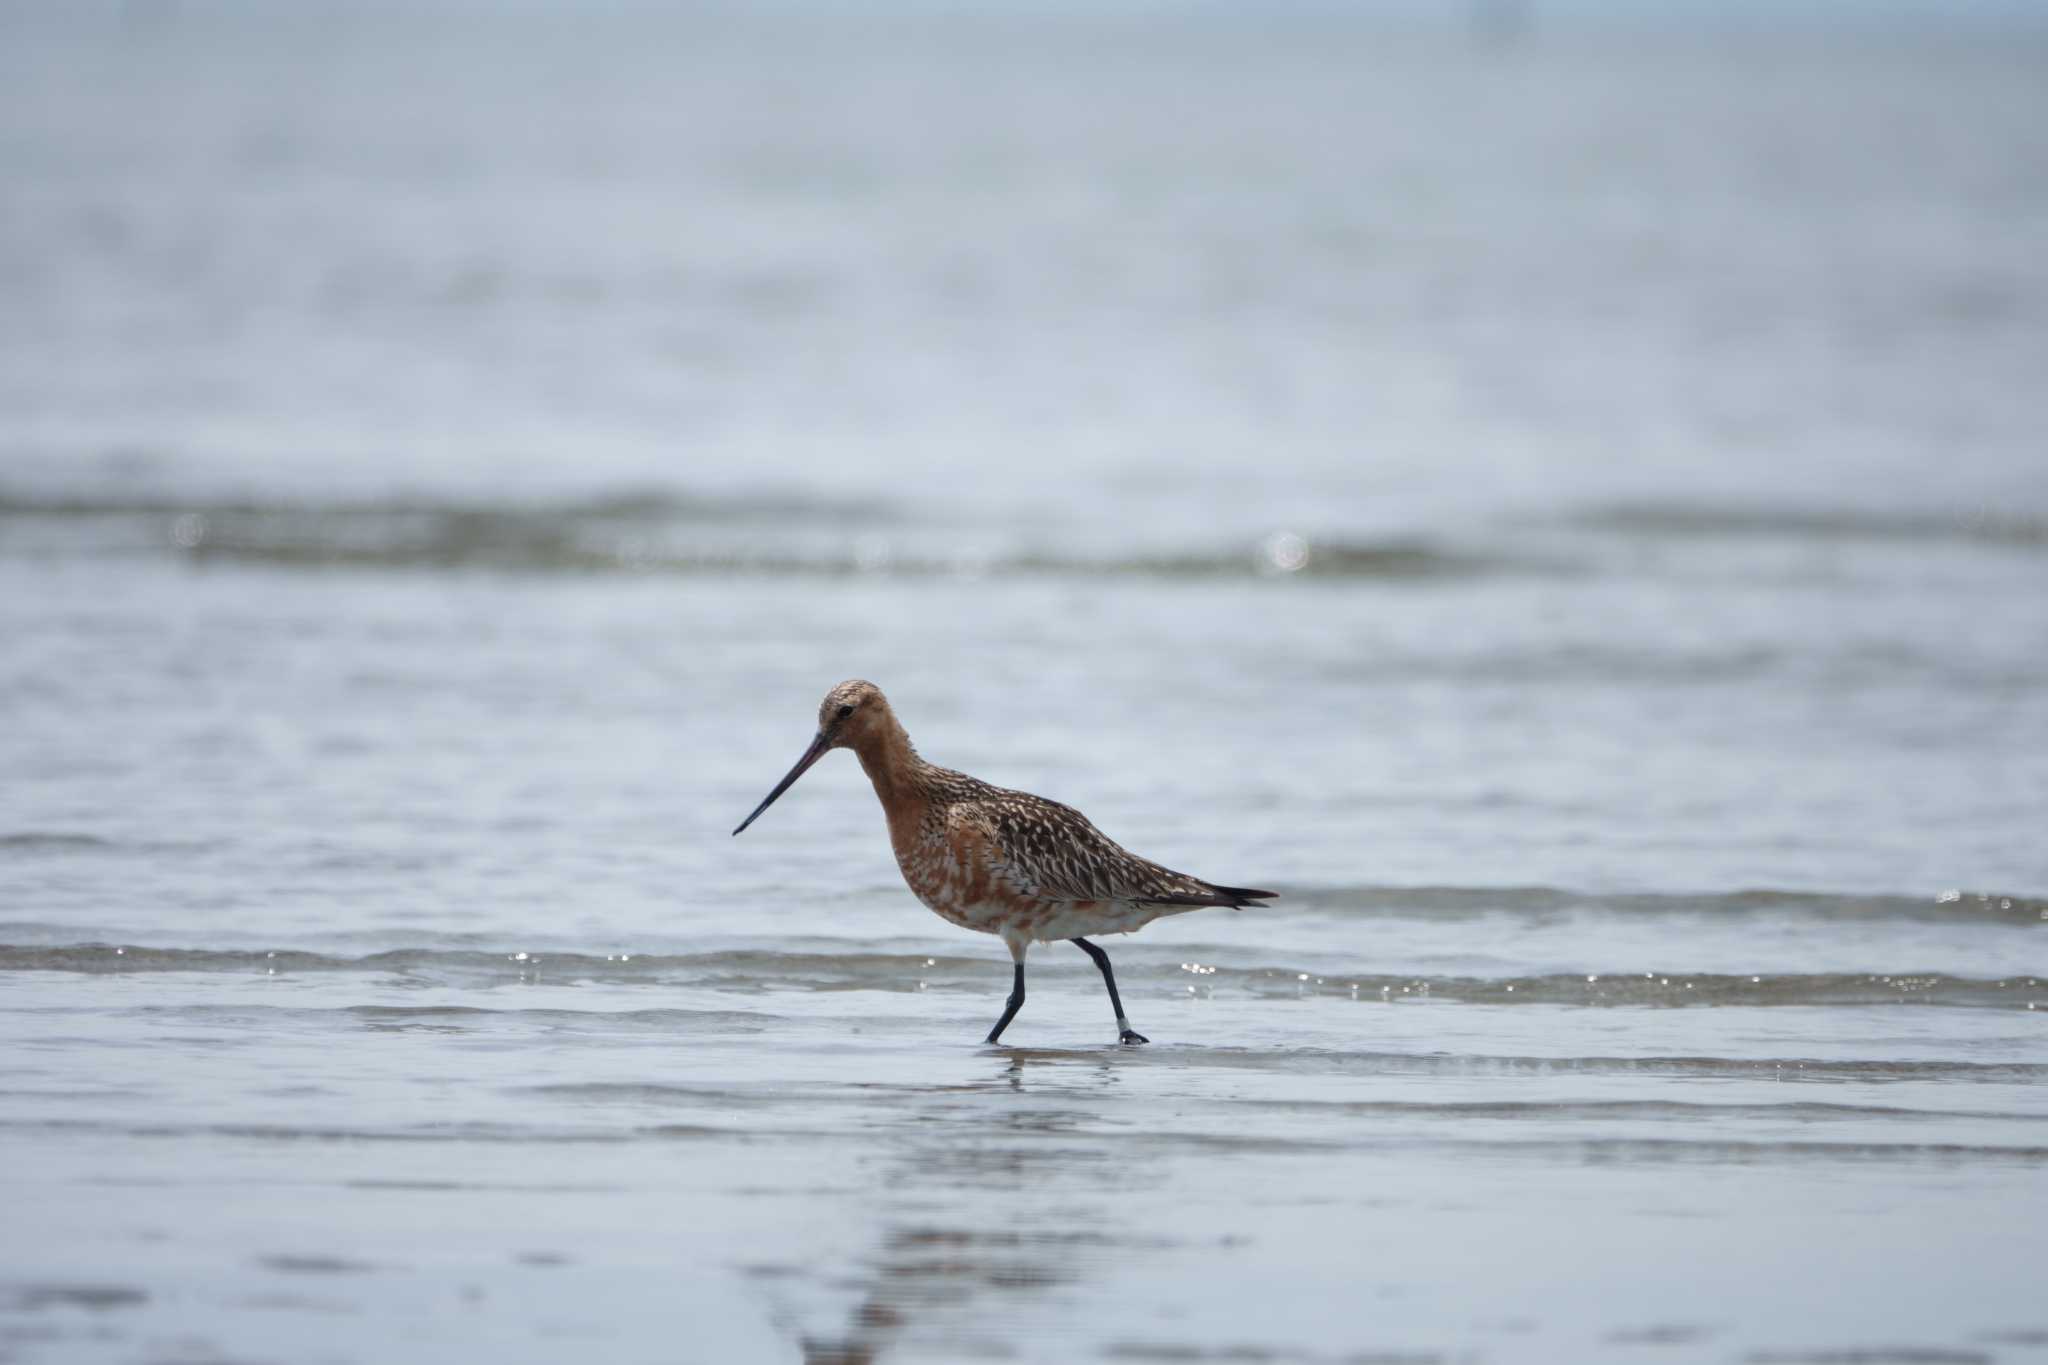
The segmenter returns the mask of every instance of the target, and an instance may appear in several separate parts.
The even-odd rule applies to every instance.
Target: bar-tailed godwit
[[[1025,1001],[1025,955],[1030,943],[1068,939],[1090,956],[1105,980],[1122,1044],[1147,1043],[1125,1016],[1108,956],[1084,935],[1133,932],[1158,917],[1210,906],[1241,908],[1277,894],[1269,891],[1216,885],[1138,857],[1100,833],[1080,811],[1042,797],[1001,788],[927,762],[918,755],[879,687],[854,679],[832,688],[820,706],[818,734],[800,759],[733,833],[739,834],[825,754],[835,748],[852,748],[881,800],[899,867],[910,889],[929,908],[953,924],[1002,937],[1014,961],[1013,989],[986,1042],[995,1044]]]

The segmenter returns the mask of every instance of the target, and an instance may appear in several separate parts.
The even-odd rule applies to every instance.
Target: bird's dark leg
[[[1084,938],[1077,937],[1069,940],[1089,955],[1102,974],[1113,1006],[1120,1035],[1119,1042],[1126,1044],[1140,1044],[1150,1042],[1147,1038],[1135,1032],[1123,1010],[1110,961],[1106,953],[1096,945]]]
[[[995,1044],[1020,1009],[1026,998],[1024,962],[1020,954],[1015,961],[1013,990],[1008,998],[1005,1009],[985,1040],[987,1044]]]

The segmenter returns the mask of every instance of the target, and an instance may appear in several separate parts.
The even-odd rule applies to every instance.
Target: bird
[[[883,808],[894,852],[906,884],[922,903],[953,925],[1001,937],[1013,960],[1013,989],[985,1042],[996,1045],[1025,1002],[1025,957],[1031,943],[1068,940],[1088,955],[1105,981],[1121,1045],[1148,1043],[1126,1017],[1108,955],[1086,935],[1133,932],[1157,918],[1207,907],[1245,908],[1276,897],[1273,891],[1214,884],[1136,856],[1103,834],[1080,811],[1056,801],[987,783],[922,759],[879,686],[858,678],[833,686],[820,705],[817,733],[804,754],[732,834],[738,836],[818,761],[833,749],[851,749],[871,781]]]

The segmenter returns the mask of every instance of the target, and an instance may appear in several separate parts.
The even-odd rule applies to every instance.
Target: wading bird
[[[1014,961],[1013,991],[986,1041],[995,1044],[1025,1001],[1025,956],[1030,943],[1068,939],[1088,954],[1102,974],[1115,1013],[1120,1043],[1145,1043],[1124,1014],[1109,958],[1083,935],[1133,932],[1158,917],[1216,905],[1239,908],[1273,897],[1275,892],[1213,884],[1137,857],[1102,834],[1078,810],[1042,797],[997,787],[927,762],[918,755],[879,687],[854,679],[832,688],[820,707],[818,733],[805,753],[733,834],[741,832],[832,748],[852,748],[882,801],[897,862],[910,889],[927,906],[950,923],[1003,938]]]

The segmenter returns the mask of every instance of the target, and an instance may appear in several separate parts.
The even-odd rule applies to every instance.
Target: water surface
[[[2048,592],[2041,372],[2048,361],[2048,109],[2036,36],[1553,34],[1514,48],[1362,22],[975,22],[474,15],[459,6],[383,14],[9,11],[0,43],[0,356],[0,1195],[0,1359],[46,1361],[507,1359],[911,1361],[2048,1360],[2040,1224],[2048,1182]],[[804,747],[824,689],[850,675],[879,681],[929,758],[1075,804],[1141,853],[1282,899],[1106,940],[1146,1048],[1121,1048],[1085,957],[1046,945],[1007,1048],[980,1046],[1009,983],[1001,945],[946,927],[904,891],[858,765],[835,755],[736,842],[726,834]]]

